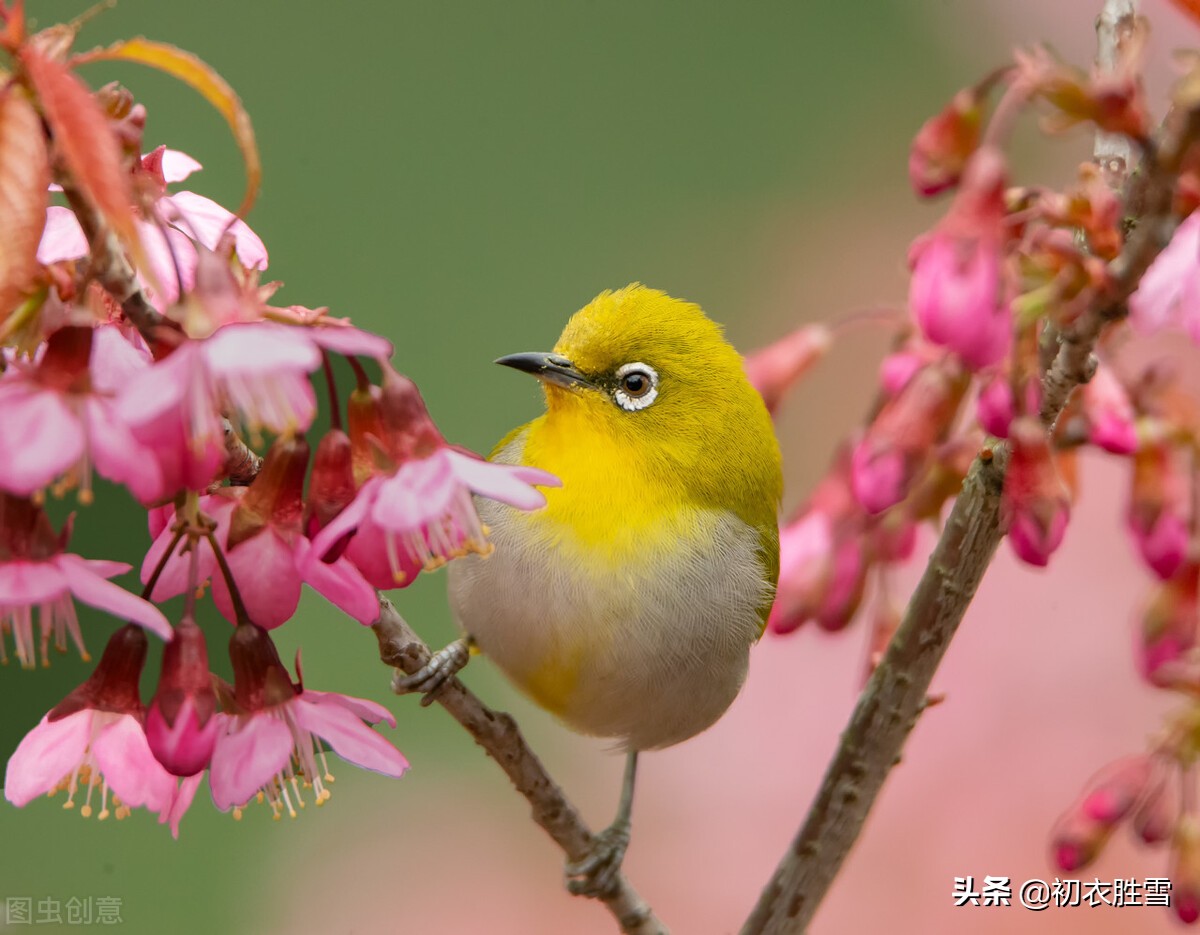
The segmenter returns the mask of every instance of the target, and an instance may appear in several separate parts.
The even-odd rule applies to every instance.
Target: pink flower
[[[917,134],[910,149],[909,166],[910,183],[918,194],[929,197],[957,185],[969,158],[978,145],[983,114],[985,86],[962,89],[943,110],[926,121]]]
[[[1136,415],[1127,393],[1108,365],[1101,364],[1097,369],[1091,380],[1084,385],[1082,393],[1083,408],[1089,424],[1091,442],[1099,447],[1116,454],[1130,454],[1137,449]]]
[[[989,148],[981,149],[970,159],[962,190],[940,226],[914,244],[910,257],[913,267],[908,301],[919,327],[931,342],[951,348],[971,369],[978,370],[1001,361],[1011,345],[1013,325],[1010,304],[1005,300],[1001,267],[1001,247],[1003,230],[1005,169],[1003,157]]]
[[[323,559],[348,533],[356,533],[345,552],[374,587],[389,588],[409,583],[417,570],[436,568],[449,559],[472,551],[485,554],[491,549],[471,498],[475,493],[528,511],[543,506],[546,498],[532,485],[559,486],[558,479],[543,471],[525,466],[491,463],[449,447],[429,417],[414,383],[387,369],[381,404],[383,435],[380,444],[397,465],[388,472],[372,476],[363,484],[354,500],[312,539],[313,559]]]
[[[99,786],[99,820],[109,817],[109,791],[121,801],[114,811],[118,819],[125,817],[132,808],[144,806],[159,813],[170,805],[175,782],[152,755],[141,727],[142,710],[136,685],[146,654],[146,637],[137,627],[128,625],[115,632],[92,676],[53,710],[22,740],[7,765],[4,794],[18,808],[39,796],[67,790],[66,808],[75,808],[75,797],[82,785],[88,791],[79,813],[90,818],[94,793]]]
[[[1130,500],[1127,512],[1127,524],[1142,559],[1163,580],[1174,576],[1186,558],[1190,540],[1190,498],[1189,479],[1181,463],[1181,452],[1165,440],[1148,440],[1134,456]]]
[[[1171,328],[1184,329],[1194,342],[1200,343],[1200,212],[1194,212],[1180,224],[1169,243],[1154,260],[1143,275],[1138,287],[1129,299],[1130,324],[1145,335]]]
[[[1058,867],[1066,873],[1080,869],[1094,860],[1116,826],[1128,816],[1147,793],[1158,772],[1155,762],[1147,755],[1124,757],[1110,764],[1089,781],[1084,793],[1058,821],[1053,837],[1052,847]]]
[[[48,648],[52,634],[58,649],[65,649],[68,632],[84,659],[88,660],[73,603],[73,598],[145,627],[166,640],[171,640],[171,626],[155,606],[104,579],[129,571],[130,566],[119,562],[89,560],[64,552],[66,538],[55,536],[43,511],[26,500],[0,493],[0,631],[13,634],[17,657],[24,667],[34,667],[36,656],[33,616],[35,608],[40,614],[42,664],[49,665]],[[6,658],[1,639],[0,658]]]
[[[213,688],[203,633],[192,618],[185,616],[174,629],[174,638],[165,646],[159,682],[146,716],[145,733],[151,751],[162,766],[175,776],[190,777],[202,771],[210,760],[218,727],[215,716],[217,701]]]
[[[936,442],[944,436],[965,392],[967,381],[954,362],[924,366],[907,381],[898,394],[887,401],[852,452],[850,470],[852,489],[861,506],[870,514],[877,514],[897,504],[907,496],[912,485],[928,462]]]
[[[142,286],[152,304],[161,311],[178,300],[180,280],[185,290],[190,290],[195,279],[198,258],[196,242],[213,251],[226,233],[232,238],[238,258],[246,268],[266,269],[268,256],[264,244],[242,220],[204,196],[185,191],[161,196],[156,203],[156,219],[137,219],[138,232],[153,271],[164,291],[158,296],[144,280]],[[47,221],[38,250],[38,261],[45,265],[86,256],[90,247],[72,211],[52,205],[47,212]],[[202,166],[185,153],[160,147],[142,158],[140,173],[156,178],[163,189],[166,184],[182,181]]]
[[[763,397],[769,411],[774,413],[791,387],[826,354],[832,343],[832,335],[828,327],[820,324],[803,326],[764,348],[748,356],[744,361],[747,377]]]
[[[124,484],[144,503],[157,495],[162,485],[160,471],[149,450],[138,442],[117,411],[113,378],[149,368],[149,360],[126,341],[116,326],[62,328],[52,334],[37,365],[26,368],[11,367],[0,383],[0,452],[0,488],[22,495],[34,494],[62,475],[80,485],[80,500],[91,502],[91,469],[111,480]]]
[[[1068,491],[1057,470],[1047,437],[1036,417],[1023,416],[1013,420],[1010,429],[1012,454],[1005,480],[1001,504],[1002,520],[1007,528],[1009,540],[1017,557],[1033,566],[1046,566],[1050,556],[1062,542],[1069,519],[1070,503]]]
[[[832,523],[825,513],[816,509],[805,512],[795,521],[785,526],[780,533],[780,572],[775,598],[768,620],[768,625],[772,632],[781,634],[791,632],[818,613],[828,588],[833,569],[832,553],[833,543]]]
[[[223,811],[233,807],[237,817],[241,807],[260,791],[264,793],[277,819],[285,811],[296,818],[296,805],[303,807],[300,783],[312,786],[316,804],[321,805],[331,796],[326,784],[332,778],[317,739],[326,740],[335,753],[352,764],[392,777],[400,777],[409,767],[404,757],[367,723],[385,722],[394,728],[395,720],[385,708],[368,700],[304,689],[302,683],[293,685],[265,631],[251,624],[238,625],[229,648],[235,674],[235,698],[241,713],[221,716],[222,723],[210,766],[210,783],[214,804]]]
[[[1016,414],[1015,402],[1009,379],[1003,375],[995,375],[985,383],[979,393],[976,405],[976,419],[985,432],[1000,438],[1007,437],[1010,423]]]
[[[1200,565],[1190,561],[1179,570],[1173,578],[1158,584],[1142,616],[1138,637],[1137,654],[1139,669],[1143,677],[1152,684],[1162,686],[1171,685],[1181,673],[1180,666],[1182,658],[1196,645],[1198,620],[1198,591],[1200,587]]]

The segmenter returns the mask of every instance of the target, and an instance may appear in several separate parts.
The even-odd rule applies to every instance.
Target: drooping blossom
[[[1089,429],[1089,440],[1100,448],[1116,454],[1130,454],[1138,448],[1138,439],[1136,425],[1136,414],[1127,392],[1108,365],[1101,364],[1082,390],[1082,405]]]
[[[145,661],[147,641],[143,632],[135,625],[126,625],[113,635],[92,675],[40,721],[20,743],[6,767],[4,796],[18,808],[41,796],[67,790],[66,809],[74,808],[81,788],[87,790],[79,811],[84,818],[92,816],[94,799],[98,799],[98,820],[109,818],[109,795],[113,795],[115,818],[124,818],[132,808],[143,807],[160,814],[171,805],[176,784],[150,751],[142,727],[143,709],[138,693],[138,679]]]
[[[1011,458],[1005,478],[1001,504],[1002,519],[1008,530],[1008,539],[1018,558],[1032,565],[1045,566],[1062,541],[1069,520],[1070,506],[1069,492],[1057,470],[1046,434],[1035,416],[1024,416],[1014,419],[1010,427]]]
[[[851,458],[851,483],[855,495],[868,514],[880,513],[904,499],[923,466],[927,464],[937,440],[949,429],[949,421],[957,410],[967,385],[966,377],[951,359],[938,364],[921,367],[897,394],[886,402],[854,449]]]
[[[164,649],[159,681],[145,718],[145,735],[153,755],[168,772],[178,777],[190,777],[202,771],[210,761],[218,727],[216,716],[217,698],[213,688],[203,632],[190,616],[186,616],[175,626],[173,639]]]
[[[1063,872],[1072,872],[1084,868],[1094,860],[1118,824],[1125,820],[1143,800],[1161,772],[1160,764],[1148,754],[1124,757],[1108,765],[1090,780],[1083,794],[1061,817],[1052,836],[1052,849],[1055,863]]]
[[[1141,556],[1149,568],[1163,580],[1173,577],[1186,559],[1191,538],[1190,523],[1191,506],[1189,476],[1180,462],[1184,454],[1167,439],[1148,439],[1133,456],[1130,498],[1126,516],[1128,529]]]
[[[54,331],[36,365],[8,367],[0,385],[0,488],[25,496],[44,489],[61,476],[79,485],[83,502],[91,500],[91,475],[93,468],[102,476],[127,486],[144,503],[161,494],[162,475],[151,452],[139,442],[117,411],[115,396],[120,380],[149,367],[149,359],[126,340],[116,326],[106,325],[97,328],[70,326]]]
[[[44,512],[28,500],[0,492],[0,635],[12,633],[18,659],[24,667],[34,667],[39,641],[44,666],[49,664],[48,649],[52,636],[57,649],[65,651],[68,634],[76,645],[84,659],[88,659],[74,606],[76,599],[146,628],[168,641],[173,630],[158,608],[105,579],[129,571],[128,564],[103,560],[90,560],[65,552],[68,531],[56,536]],[[39,615],[40,641],[34,636],[34,611]],[[7,660],[3,642],[0,638],[0,658]]]
[[[349,533],[356,534],[344,552],[374,587],[389,588],[409,583],[417,570],[434,568],[453,557],[473,551],[486,554],[490,547],[472,500],[472,493],[527,510],[544,506],[545,498],[535,486],[559,486],[558,479],[543,471],[526,466],[491,463],[449,446],[433,423],[414,384],[387,367],[379,409],[381,437],[376,440],[381,456],[391,460],[391,465],[366,479],[352,502],[313,538],[313,558],[322,559]]]
[[[300,786],[311,787],[317,806],[330,798],[328,763],[318,741],[325,740],[335,753],[354,765],[397,778],[409,767],[404,757],[368,724],[383,722],[394,728],[395,720],[385,708],[367,700],[304,688],[297,657],[297,684],[293,684],[268,634],[252,623],[239,624],[230,642],[230,656],[235,676],[232,698],[238,712],[220,715],[221,723],[211,761],[210,782],[214,804],[221,810],[235,809],[235,817],[249,800],[262,791],[278,819],[285,811],[293,818],[304,805]]]
[[[940,226],[914,244],[909,258],[913,268],[908,303],[919,326],[928,340],[953,350],[970,369],[978,370],[1001,361],[1011,346],[1013,326],[1011,307],[1005,293],[1001,264],[1004,210],[1005,163],[1000,153],[986,147],[972,155],[959,194]]]
[[[215,536],[224,553],[248,616],[269,630],[291,619],[298,605],[303,582],[363,624],[369,624],[378,617],[378,605],[374,590],[346,556],[327,563],[310,560],[311,544],[302,529],[302,490],[309,449],[302,439],[281,439],[272,447],[258,476],[249,488],[228,488],[200,498],[200,511],[216,522]],[[214,604],[230,622],[238,622],[234,600],[207,539],[198,543],[197,577],[201,583],[211,577]],[[166,562],[151,597],[160,601],[185,592],[189,586],[189,557],[177,550]],[[141,574],[145,583],[161,561],[175,534],[168,525],[161,528],[143,562]]]

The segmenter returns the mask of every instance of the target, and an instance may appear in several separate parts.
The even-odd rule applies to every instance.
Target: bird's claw
[[[433,702],[444,687],[469,661],[471,643],[468,637],[455,641],[434,653],[422,668],[411,674],[405,675],[398,672],[394,675],[391,686],[394,693],[401,694],[417,692],[423,694],[420,705],[427,706]]]
[[[610,826],[594,836],[591,851],[579,861],[568,862],[565,867],[566,887],[571,894],[595,898],[603,897],[615,888],[624,856],[630,840],[630,830],[628,824]]]

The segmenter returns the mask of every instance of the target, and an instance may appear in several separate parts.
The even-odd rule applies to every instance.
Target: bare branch
[[[508,776],[517,791],[529,801],[533,819],[562,849],[569,861],[578,861],[591,852],[594,836],[525,741],[511,715],[489,709],[455,677],[439,691],[435,700],[453,716]],[[380,618],[373,627],[379,642],[380,656],[384,663],[410,674],[420,669],[430,658],[431,652],[387,599],[380,596]],[[620,873],[612,890],[601,898],[626,935],[667,935],[668,929]]]

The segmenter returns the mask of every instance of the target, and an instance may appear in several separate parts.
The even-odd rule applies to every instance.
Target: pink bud
[[[978,145],[983,114],[982,88],[974,87],[960,90],[946,108],[926,121],[917,134],[910,149],[909,166],[910,182],[917,193],[924,196],[935,195],[957,184],[968,159]]]
[[[1002,360],[1012,344],[1012,312],[1004,293],[1001,264],[1001,249],[1004,233],[1006,165],[1003,155],[991,147],[982,148],[971,157],[958,195],[943,221],[929,234],[917,239],[909,254],[913,268],[908,301],[917,323],[930,341],[953,349],[970,369],[981,369]]]
[[[1015,415],[1015,403],[1009,379],[1001,374],[990,378],[980,391],[976,405],[977,420],[984,431],[1000,438],[1007,438],[1009,430],[1009,426]]]
[[[1177,798],[1171,795],[1171,791],[1167,769],[1160,769],[1133,813],[1132,824],[1135,833],[1145,844],[1154,845],[1166,840],[1170,837],[1176,822],[1177,814]]]
[[[817,626],[828,632],[834,632],[845,627],[853,618],[863,597],[867,567],[860,537],[851,536],[844,539],[838,546],[834,555],[832,579],[816,616]]]
[[[950,366],[929,365],[920,369],[896,396],[886,402],[851,454],[851,483],[855,497],[869,514],[880,513],[904,499],[921,470],[929,461],[934,445],[945,433],[957,410],[966,386],[966,380]]]
[[[1181,453],[1166,441],[1150,441],[1143,445],[1133,458],[1132,488],[1127,515],[1128,528],[1144,561],[1160,578],[1167,579],[1174,575],[1186,557],[1190,537],[1189,526],[1190,513],[1187,477],[1180,463]]]
[[[769,628],[776,633],[788,633],[815,616],[828,587],[832,572],[832,529],[829,517],[821,511],[812,509],[782,529],[780,535],[780,572],[775,599],[768,621]]]
[[[1197,593],[1200,586],[1200,565],[1190,562],[1183,566],[1175,576],[1157,587],[1143,615],[1139,633],[1138,660],[1141,674],[1153,684],[1165,684],[1171,682],[1173,665],[1196,644],[1197,622]]]
[[[825,355],[832,343],[832,335],[827,326],[815,324],[801,327],[773,343],[748,356],[744,363],[746,374],[750,381],[763,397],[769,411],[774,414],[788,391],[809,369]]]
[[[1012,422],[1010,429],[1012,453],[1003,489],[1001,509],[1009,540],[1018,558],[1032,565],[1045,567],[1050,556],[1061,544],[1069,518],[1070,506],[1069,494],[1057,470],[1046,434],[1038,420],[1031,416],[1022,416]]]
[[[1096,858],[1111,834],[1112,827],[1088,817],[1076,804],[1059,821],[1052,835],[1051,846],[1054,862],[1062,872],[1071,872],[1084,868]]]
[[[1200,823],[1195,815],[1187,814],[1179,820],[1173,839],[1173,859],[1170,874],[1172,885],[1172,905],[1178,918],[1187,925],[1200,920]]]
[[[1155,763],[1149,755],[1141,754],[1121,758],[1102,769],[1089,783],[1081,804],[1082,809],[1086,815],[1096,821],[1111,825],[1115,824],[1125,818],[1144,795],[1155,775]]]
[[[1089,422],[1091,443],[1115,454],[1128,454],[1136,451],[1138,440],[1135,425],[1135,414],[1127,393],[1110,368],[1102,364],[1088,383],[1084,385],[1082,396],[1083,408]]]
[[[159,684],[146,716],[145,735],[151,751],[162,766],[175,776],[191,776],[203,769],[210,761],[217,734],[216,699],[212,685],[203,633],[191,618],[186,617],[176,626],[174,638],[165,647]]]
[[[898,395],[921,368],[930,362],[930,357],[911,348],[906,348],[888,355],[880,364],[880,383],[883,390],[890,396]]]

